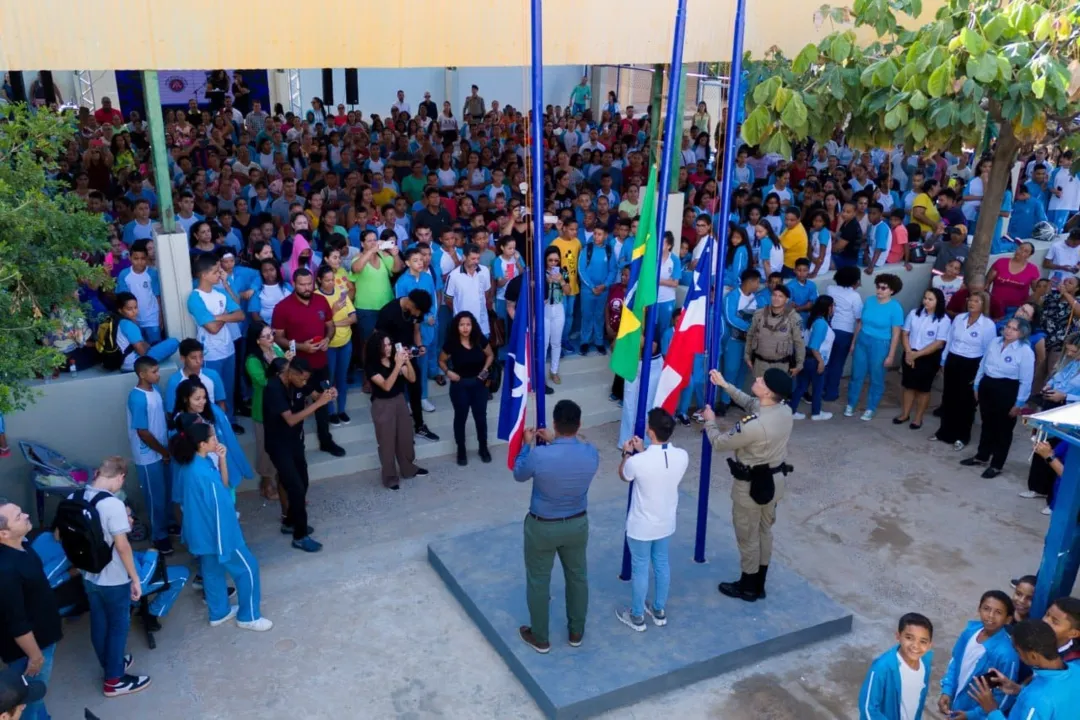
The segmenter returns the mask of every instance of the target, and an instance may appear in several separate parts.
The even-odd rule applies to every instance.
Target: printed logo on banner
[[[187,86],[187,81],[183,76],[177,75],[167,77],[165,82],[170,91],[177,93],[183,92]]]

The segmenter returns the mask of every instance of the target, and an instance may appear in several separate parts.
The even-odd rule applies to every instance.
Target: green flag
[[[651,169],[642,205],[637,235],[634,242],[629,283],[621,314],[618,333],[612,354],[611,369],[618,375],[631,382],[637,377],[640,359],[646,307],[656,303],[658,282],[657,265],[658,248],[656,206],[658,178],[655,164]]]

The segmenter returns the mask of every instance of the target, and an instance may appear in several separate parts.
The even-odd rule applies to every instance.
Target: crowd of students
[[[427,94],[414,115],[402,92],[386,117],[324,107],[317,98],[303,117],[226,96],[210,110],[195,106],[166,112],[170,188],[155,188],[145,125],[134,112],[128,121],[104,98],[100,110],[77,112],[78,136],[61,160],[59,176],[110,226],[111,248],[98,259],[116,279],[115,290],[84,288],[90,324],[111,316],[115,343],[101,354],[135,380],[128,401],[129,434],[154,548],[167,555],[177,534],[198,561],[210,622],[266,631],[273,624],[259,613],[258,563],[246,547],[234,504],[237,486],[258,476],[263,497],[281,502],[281,530],[298,550],[318,552],[306,508],[308,476],[302,423],[314,415],[320,451],[343,456],[331,430],[349,423],[348,388],[355,382],[367,393],[385,487],[429,473],[415,463],[415,437],[437,441],[423,415],[439,410],[428,396],[428,383],[449,384],[458,464],[467,464],[466,422],[472,414],[481,462],[492,461],[487,446],[487,403],[523,284],[533,223],[525,190],[528,120],[512,106],[487,105],[474,86],[458,120],[449,102],[438,108]],[[809,399],[811,420],[829,420],[822,403],[839,400],[843,366],[853,359],[844,415],[853,416],[868,385],[863,421],[876,417],[889,366],[902,368],[903,407],[893,422],[921,429],[935,375],[943,367],[944,389],[936,438],[962,450],[971,440],[976,390],[983,428],[978,451],[964,465],[986,465],[985,478],[1002,471],[1017,416],[1037,397],[1043,407],[1080,398],[1080,336],[1072,328],[1080,266],[1080,228],[1053,245],[1040,270],[1027,261],[1032,246],[1011,239],[1068,229],[1080,204],[1080,182],[1071,174],[1071,153],[1037,151],[1003,206],[993,246],[1013,250],[1013,258],[996,262],[984,282],[963,283],[968,231],[976,222],[990,164],[960,155],[851,150],[837,139],[784,158],[742,145],[737,152],[721,297],[725,320],[721,368],[734,387],[775,367],[795,375],[794,414]],[[617,335],[647,175],[650,116],[609,100],[594,116],[585,91],[574,90],[578,113],[549,105],[544,117],[544,300],[546,372],[556,386],[562,356],[608,352]],[[708,110],[701,104],[683,144],[677,182],[686,207],[682,225],[663,235],[656,318],[659,341],[651,353],[654,381],[678,319],[677,289],[692,282],[706,247],[715,249],[719,200]],[[188,236],[194,285],[186,305],[198,331],[184,341],[165,337],[154,243],[160,228],[160,191],[173,194],[176,228]],[[904,281],[881,266],[933,261],[935,273],[919,307],[905,314],[895,298]],[[675,417],[684,425],[704,420],[705,359],[699,356]],[[1052,496],[1059,449],[1049,444],[1034,463],[1026,497]],[[901,624],[901,660],[912,669],[932,630],[920,620]],[[119,671],[112,641],[102,658],[108,693],[141,689],[146,679]],[[610,397],[631,414],[636,393],[656,391],[616,380]],[[251,416],[257,443],[251,461],[240,447],[238,415]],[[159,391],[160,367],[179,350],[181,367]],[[875,296],[864,301],[857,290],[863,279],[873,277]],[[820,296],[814,278],[832,269],[833,281]],[[122,522],[106,528],[122,554]],[[239,606],[230,606],[226,573],[235,580]],[[732,399],[722,394],[715,412],[724,413]]]

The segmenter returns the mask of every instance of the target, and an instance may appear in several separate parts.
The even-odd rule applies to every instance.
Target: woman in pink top
[[[1040,269],[1028,260],[1034,251],[1034,246],[1028,242],[1023,242],[1018,245],[1011,258],[1001,258],[993,263],[987,275],[986,282],[993,302],[1004,308],[1007,317],[1030,297],[1034,284],[1041,276]]]

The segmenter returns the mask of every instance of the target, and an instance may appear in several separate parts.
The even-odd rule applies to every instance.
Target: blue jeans
[[[169,512],[168,491],[166,476],[168,472],[163,462],[159,461],[151,464],[136,466],[138,479],[150,521],[152,540],[157,541],[168,539]]]
[[[435,343],[437,352],[436,357],[445,344],[447,333],[452,322],[453,314],[449,307],[442,305],[438,308],[437,321],[436,339]]]
[[[56,643],[41,649],[44,661],[40,670],[33,680],[39,681],[49,686],[53,668]],[[27,704],[21,716],[21,720],[51,720],[51,716],[46,709],[44,699],[38,702]],[[10,664],[16,672],[25,673],[29,663],[29,659],[25,657]]]
[[[130,626],[131,596],[130,582],[119,585],[109,586],[97,585],[84,579],[84,586],[90,606],[91,641],[99,662],[103,669],[105,681],[120,679],[124,674],[124,658],[128,633]]]
[[[235,387],[236,355],[231,353],[228,357],[218,360],[206,360],[204,366],[214,370],[218,373],[222,380],[225,393],[225,398],[214,398],[219,402],[224,399],[226,403],[226,413],[230,421],[234,418],[234,395]]]
[[[672,317],[674,313],[675,305],[675,301],[657,302],[654,316],[656,324],[656,335],[659,339],[672,324]]]
[[[237,619],[242,622],[249,622],[260,618],[261,587],[258,563],[245,545],[241,545],[223,563],[218,556],[204,555],[199,556],[205,594],[210,620],[215,621],[225,617],[229,611],[226,577],[226,573],[233,578],[236,586],[239,609]]]
[[[577,303],[578,296],[574,295],[565,295],[563,301],[565,317],[562,335],[562,347],[564,351],[570,352],[574,352],[574,349],[570,342],[571,331],[573,326],[574,310]]]
[[[839,399],[839,386],[854,336],[852,332],[834,329],[835,337],[831,355],[826,368],[823,400],[830,402]]]
[[[580,340],[581,345],[589,344],[596,346],[603,346],[605,342],[604,331],[604,309],[607,298],[607,292],[595,296],[590,289],[583,289],[580,296],[581,302],[581,317]]]
[[[698,409],[703,408],[705,404],[705,367],[707,358],[705,354],[698,353],[694,356],[690,381],[681,393],[677,407],[677,413],[683,415],[687,414],[691,403],[696,399]]]
[[[743,385],[748,367],[745,361],[745,341],[737,340],[729,336],[723,340],[722,373],[725,379],[733,386],[741,390]],[[731,396],[726,392],[721,392],[720,401],[726,405],[732,402]]]
[[[332,387],[336,388],[338,393],[336,400],[328,405],[328,411],[332,414],[345,413],[348,388],[347,376],[352,354],[352,344],[351,340],[343,346],[327,348],[328,368],[328,378]]]
[[[869,388],[866,409],[871,412],[875,411],[884,393],[885,385],[885,369],[884,364],[892,340],[871,338],[865,333],[860,333],[856,345],[853,359],[851,379],[848,390],[848,405],[853,407],[857,405],[865,378],[869,375]]]
[[[632,587],[631,614],[640,618],[644,613],[644,605],[648,590],[650,577],[648,571],[651,558],[654,580],[654,595],[653,608],[658,611],[664,610],[670,589],[669,537],[650,541],[637,540],[627,537],[627,542],[631,554],[632,574],[631,583]]]
[[[818,415],[821,411],[822,397],[824,382],[824,374],[818,372],[818,360],[808,352],[801,372],[795,377],[795,388],[790,403],[793,412],[797,412],[802,398],[808,387],[812,389],[811,415]]]

